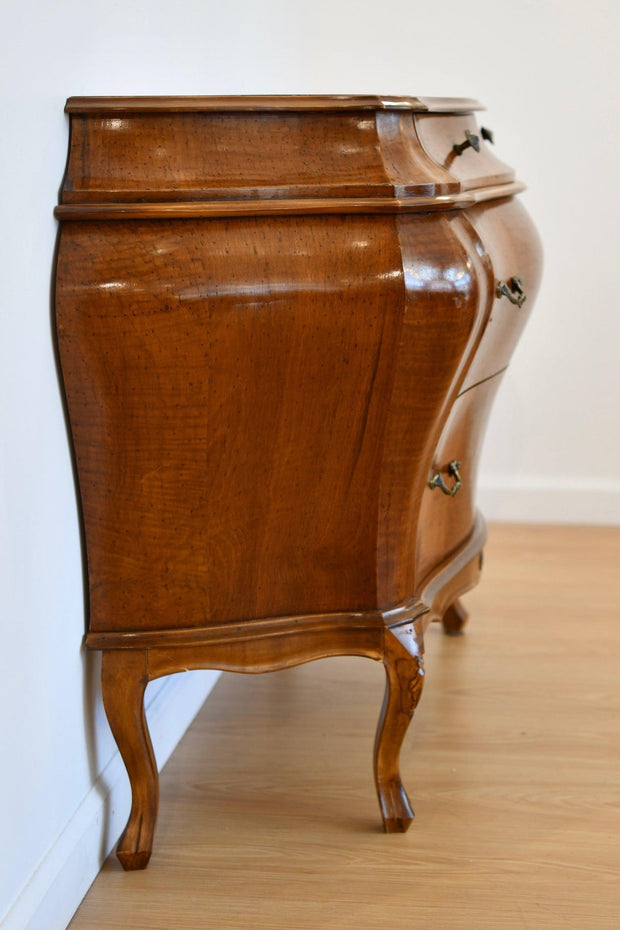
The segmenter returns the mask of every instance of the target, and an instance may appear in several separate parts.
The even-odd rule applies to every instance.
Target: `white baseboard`
[[[118,838],[128,817],[131,799],[129,783],[120,755],[116,752],[74,814],[0,925],[0,930],[65,930],[73,915]],[[149,702],[147,693],[147,716],[159,767],[163,766],[204,702],[221,673],[213,671],[201,671],[167,677],[155,690]]]
[[[482,475],[478,484],[477,504],[488,521],[509,522],[586,524],[605,525],[620,525],[620,481],[604,479],[595,482],[575,479],[542,480],[538,479],[498,480]]]

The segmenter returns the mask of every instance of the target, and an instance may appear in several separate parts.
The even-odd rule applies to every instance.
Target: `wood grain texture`
[[[453,930],[611,930],[620,916],[620,768],[618,663],[620,626],[616,623],[620,529],[492,525],[486,550],[484,583],[465,599],[473,618],[463,637],[444,637],[438,625],[426,631],[426,690],[400,756],[403,775],[412,785],[416,820],[406,835],[384,836],[374,818],[369,744],[384,685],[381,664],[360,659],[338,658],[264,676],[224,675],[161,775],[162,807],[153,861],[147,872],[125,873],[112,855],[69,926],[71,930],[153,929],[193,930],[206,925],[231,930],[248,925],[257,930],[364,930],[444,927]]]
[[[476,164],[437,155],[453,132],[476,128],[473,101],[422,103],[411,98],[252,98],[245,100],[158,98],[101,101],[71,101],[70,153],[57,216],[63,219],[56,265],[56,332],[79,480],[88,570],[88,647],[105,649],[103,698],[130,776],[135,801],[118,853],[125,868],[144,868],[151,852],[158,784],[141,700],[147,680],[195,667],[263,673],[345,653],[384,661],[388,684],[376,742],[376,785],[386,830],[405,830],[413,815],[399,776],[399,750],[421,691],[423,632],[431,621],[457,614],[456,600],[478,581],[485,529],[475,509],[475,478],[482,435],[500,371],[506,367],[524,319],[499,305],[497,275],[520,275],[532,298],[539,274],[539,243],[524,212],[509,198],[520,186],[488,153]],[[459,459],[465,477],[458,498],[442,496],[430,480]],[[414,112],[428,115],[415,127]]]
[[[59,308],[59,336],[66,383],[85,386],[69,395],[84,507],[91,583],[90,629],[125,629],[130,617],[133,629],[200,625],[205,622],[377,608],[375,556],[382,440],[403,309],[399,248],[393,220],[379,218],[370,228],[365,220],[316,218],[303,223],[283,217],[263,227],[255,220],[216,221],[202,224],[114,224],[65,226],[58,271],[58,289],[67,296]]]
[[[100,97],[88,101],[68,103],[71,125],[69,156],[60,200],[65,209],[82,205],[169,203],[218,203],[250,201],[440,197],[460,193],[471,187],[486,188],[514,182],[514,172],[506,168],[498,172],[495,160],[482,157],[475,185],[438,156],[436,145],[430,144],[430,154],[418,140],[409,104],[385,103],[376,98],[348,99],[348,105],[321,105],[325,98],[310,98],[302,105],[274,105],[269,98],[246,98],[246,107],[217,98],[188,98],[183,106],[177,98],[147,98],[141,105],[131,98],[102,105]],[[461,125],[477,129],[474,101],[459,101],[467,116],[435,113],[431,139],[444,132],[444,121],[460,133]]]
[[[374,113],[356,112],[298,113],[292,112],[276,113],[264,112],[137,113],[128,118],[98,119],[86,114],[73,116],[68,170],[63,190],[63,202],[127,202],[145,200],[228,200],[334,196],[359,197],[388,194],[392,191],[381,157]]]
[[[417,516],[440,433],[482,333],[489,289],[486,270],[474,257],[469,224],[461,214],[406,217],[273,218],[267,226],[254,219],[174,223],[65,223],[56,275],[58,335],[80,477],[90,580],[90,631],[180,628],[255,618],[392,608],[415,594],[415,556]],[[477,447],[488,407],[472,404],[457,447]],[[455,549],[473,528],[473,483],[468,483],[469,519],[450,546]],[[464,466],[475,474],[474,459]]]

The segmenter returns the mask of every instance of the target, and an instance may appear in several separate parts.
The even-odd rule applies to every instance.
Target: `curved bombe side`
[[[399,751],[423,686],[423,629],[435,618],[454,631],[465,621],[457,598],[478,581],[485,527],[475,508],[475,479],[484,429],[495,391],[526,319],[540,276],[539,240],[513,194],[523,187],[483,143],[469,144],[477,130],[474,101],[344,97],[328,98],[150,98],[74,100],[68,105],[72,126],[67,172],[57,216],[63,220],[57,256],[56,317],[59,353],[76,458],[85,534],[90,602],[88,647],[103,650],[103,701],[132,783],[132,812],[117,851],[125,869],[144,868],[149,860],[157,808],[157,774],[144,715],[143,696],[147,680],[190,668],[208,667],[258,673],[334,655],[361,655],[385,663],[387,686],[375,744],[375,777],[384,824],[389,832],[406,830],[414,816],[399,774]],[[452,136],[466,130],[467,146]]]

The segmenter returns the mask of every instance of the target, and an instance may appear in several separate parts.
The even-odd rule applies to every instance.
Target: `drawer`
[[[497,157],[492,142],[486,137],[488,130],[483,130],[478,124],[474,114],[446,115],[433,114],[415,114],[414,119],[416,131],[421,145],[429,157],[459,181],[463,190],[504,183],[514,180],[514,171]],[[466,146],[459,154],[454,148],[466,144],[469,138],[475,144]]]
[[[468,367],[461,393],[481,381],[505,369],[508,364],[527,321],[540,283],[542,268],[542,251],[537,233],[526,211],[516,198],[476,205],[465,212],[478,237],[478,250],[486,260],[489,277],[489,305],[481,339]]]
[[[498,375],[464,393],[456,399],[439,440],[428,475],[428,484],[423,493],[417,539],[416,578],[416,594],[420,591],[428,575],[465,541],[472,531],[475,518],[475,490],[479,458],[487,422],[495,395],[501,379]],[[454,490],[456,479],[449,469],[452,462],[458,462],[461,485],[453,496],[443,492],[440,486],[429,487],[435,476],[439,475],[447,490]]]

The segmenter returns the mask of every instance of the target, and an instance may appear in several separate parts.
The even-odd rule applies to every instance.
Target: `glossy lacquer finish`
[[[142,706],[147,681],[193,667],[260,673],[331,655],[354,654],[384,662],[387,686],[375,744],[375,780],[386,830],[405,831],[414,816],[399,775],[399,750],[423,687],[423,631],[431,620],[442,619],[448,632],[459,632],[466,616],[457,597],[477,582],[485,530],[474,501],[477,462],[492,399],[531,307],[540,276],[540,251],[535,230],[514,195],[523,187],[482,141],[480,152],[449,155],[463,131],[478,132],[473,101],[367,97],[307,98],[75,98],[68,102],[72,130],[68,165],[57,217],[62,221],[56,271],[56,318],[58,345],[77,467],[86,546],[89,604],[87,647],[103,650],[103,693],[106,712],[130,777],[134,803],[117,853],[125,868],[143,868],[150,858],[157,807],[157,774]]]

